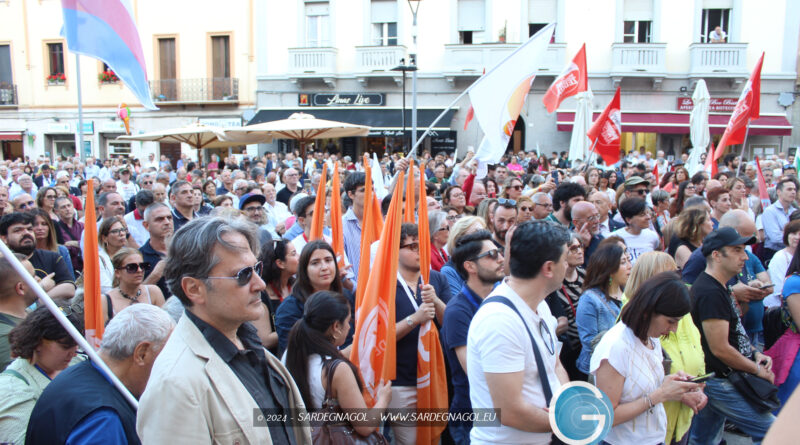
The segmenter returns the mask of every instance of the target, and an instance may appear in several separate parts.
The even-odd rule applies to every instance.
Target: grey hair
[[[532,197],[532,201],[536,204],[543,204],[539,201],[544,197],[550,198],[548,194],[544,192],[536,192]]]
[[[658,189],[651,192],[651,199],[653,203],[653,204],[657,204],[663,201],[668,201],[669,199],[669,194],[666,190]]]
[[[163,347],[175,324],[167,312],[156,306],[149,304],[136,304],[128,307],[116,314],[105,327],[100,350],[115,360],[124,360],[132,356],[137,345],[143,342],[149,342],[154,345],[154,349],[159,350]]]
[[[249,182],[245,179],[238,179],[234,181],[232,193],[233,192],[234,192],[240,188],[241,187],[247,187]]]
[[[145,179],[154,177],[154,174],[152,173],[141,173],[137,179],[137,183],[140,185],[142,184]]]
[[[545,178],[541,175],[537,174],[533,174],[530,180],[530,182],[533,187],[537,187],[545,182]]]
[[[220,260],[214,253],[214,248],[218,245],[231,251],[238,249],[224,240],[223,236],[232,233],[238,233],[245,237],[252,252],[257,255],[260,250],[259,241],[253,224],[236,219],[225,219],[218,217],[203,217],[193,219],[176,232],[169,247],[164,274],[168,288],[173,295],[177,296],[185,306],[190,307],[192,303],[182,289],[181,282],[184,277],[189,277],[206,280],[212,270]]]
[[[430,237],[432,242],[434,236],[439,230],[442,224],[446,219],[447,215],[445,212],[436,210],[438,211],[432,211],[428,214],[429,226]]]
[[[150,216],[152,212],[160,208],[165,208],[169,209],[169,206],[168,206],[162,202],[154,201],[153,203],[146,207],[146,208],[143,215],[144,220],[150,222]]]

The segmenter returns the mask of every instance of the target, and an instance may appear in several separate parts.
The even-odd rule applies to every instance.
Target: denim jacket
[[[589,374],[590,360],[592,352],[592,342],[598,334],[607,330],[614,326],[618,315],[621,309],[617,303],[606,298],[606,297],[599,288],[592,288],[585,291],[581,296],[578,303],[576,317],[576,323],[582,347],[580,354],[577,361],[577,369],[586,374]]]

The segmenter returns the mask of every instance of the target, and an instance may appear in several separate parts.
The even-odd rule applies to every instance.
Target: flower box
[[[102,72],[98,74],[98,79],[100,83],[105,84],[109,84],[118,83],[120,80],[115,73],[111,70],[107,70]]]
[[[49,85],[61,85],[65,84],[66,78],[65,74],[63,73],[55,73],[57,74],[52,74],[46,77],[46,79]]]

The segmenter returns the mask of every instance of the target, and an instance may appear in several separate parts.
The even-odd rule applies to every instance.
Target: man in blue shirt
[[[777,201],[765,209],[762,218],[765,235],[764,247],[765,247],[764,259],[765,263],[769,261],[776,252],[784,248],[783,239],[783,232],[784,226],[788,223],[790,214],[796,209],[793,206],[797,193],[797,184],[795,179],[791,178],[784,178],[778,182],[776,187]]]
[[[26,444],[140,444],[136,429],[136,411],[113,385],[109,376],[91,361],[85,361],[63,371],[46,387],[33,409],[28,425]],[[174,322],[164,310],[150,304],[136,304],[128,307],[116,314],[106,327],[98,354],[133,396],[137,398],[142,394],[147,383],[153,363],[173,330]]]
[[[468,413],[472,412],[469,394],[469,385],[466,373],[466,349],[469,324],[483,301],[504,277],[504,259],[502,254],[491,240],[491,234],[487,229],[463,236],[457,241],[451,259],[459,275],[466,281],[459,293],[448,302],[444,315],[442,335],[446,356],[450,367],[454,391],[449,411],[455,413]],[[472,423],[468,421],[449,421],[449,427],[451,436],[455,443],[468,443]]]

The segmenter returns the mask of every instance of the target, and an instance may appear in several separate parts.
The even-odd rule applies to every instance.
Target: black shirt
[[[728,343],[746,357],[751,357],[752,349],[732,297],[726,286],[724,286],[713,277],[704,271],[700,273],[691,288],[691,294],[693,302],[692,316],[693,320],[701,334],[701,343],[705,357],[706,371],[716,373],[717,377],[723,377],[728,375],[730,368],[713,354],[710,349],[702,325],[703,321],[713,319],[727,321],[729,324]]]
[[[144,278],[147,278],[155,267],[157,263],[165,257],[165,255],[159,252],[154,250],[150,243],[149,239],[139,250],[143,258],[143,261],[149,264],[144,272]],[[163,275],[156,284],[162,292],[165,300],[172,295],[169,291],[165,278]]]
[[[57,285],[63,283],[68,283],[75,284],[66,264],[60,254],[48,250],[36,249],[33,253],[29,260],[33,266],[37,277],[43,278],[49,274],[55,272],[53,280]]]
[[[216,352],[228,365],[263,411],[275,414],[280,409],[286,410],[290,409],[288,394],[290,390],[281,376],[268,363],[264,349],[261,344],[255,328],[248,323],[243,323],[236,332],[245,349],[240,350],[231,341],[215,328],[194,315],[191,311],[187,310],[185,314],[196,326],[210,345]],[[268,426],[271,438],[273,444],[295,444],[294,433],[291,423],[278,424],[272,421]]]
[[[283,203],[288,207],[290,202],[291,197],[302,189],[298,186],[295,192],[293,192],[287,187],[282,188],[276,195],[276,200]],[[293,208],[288,210],[293,211]]]

